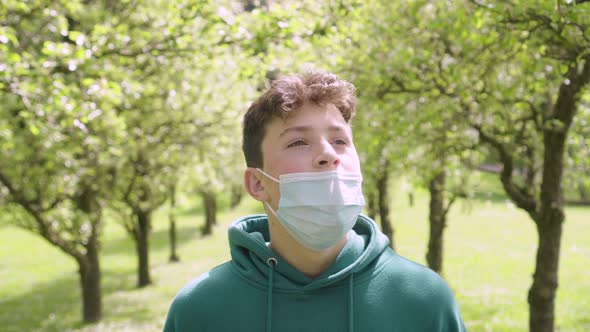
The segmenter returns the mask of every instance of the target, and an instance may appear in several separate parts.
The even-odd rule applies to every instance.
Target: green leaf
[[[546,47],[547,49],[546,45],[541,45],[539,48],[539,54],[543,56],[546,54]]]
[[[7,60],[11,63],[20,63],[22,59],[21,56],[17,53],[9,53],[8,58]]]
[[[35,136],[38,136],[40,132],[39,128],[33,124],[30,124],[29,127],[30,132]]]
[[[562,74],[566,74],[568,72],[569,68],[568,64],[560,64],[560,73]]]

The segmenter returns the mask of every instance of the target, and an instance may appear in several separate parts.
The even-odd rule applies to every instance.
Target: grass
[[[202,238],[198,230],[203,221],[201,215],[181,212],[178,223],[180,263],[168,263],[167,218],[164,210],[157,214],[150,242],[150,262],[154,285],[141,289],[136,288],[136,261],[133,243],[120,226],[110,220],[105,226],[101,256],[103,283],[104,318],[101,323],[85,325],[80,323],[80,292],[76,265],[73,260],[37,236],[11,226],[0,224],[0,325],[5,332],[34,331],[160,331],[169,305],[176,292],[188,281],[229,258],[226,226],[240,215],[261,212],[259,205],[247,198],[236,210],[227,210],[219,215],[220,225],[215,227],[213,236]],[[468,205],[458,202],[451,212],[445,237],[444,276],[454,290],[469,331],[526,331],[528,315],[526,295],[532,279],[536,246],[536,232],[533,224],[523,212],[498,199],[487,202],[476,201]],[[557,331],[589,331],[590,325],[590,209],[586,208],[568,208],[562,243],[558,295],[556,307]],[[392,215],[395,231],[396,250],[401,254],[423,264],[427,239],[427,196],[418,194],[414,208],[407,207],[405,197],[396,197]],[[200,211],[187,206],[186,211]]]

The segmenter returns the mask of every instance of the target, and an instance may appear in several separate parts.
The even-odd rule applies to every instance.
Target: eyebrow
[[[279,136],[279,138],[280,138],[287,134],[291,132],[298,132],[302,133],[311,131],[314,128],[311,126],[293,126],[295,127],[290,127],[285,129]],[[326,128],[331,132],[346,132],[345,127],[343,126],[337,125],[333,125]]]

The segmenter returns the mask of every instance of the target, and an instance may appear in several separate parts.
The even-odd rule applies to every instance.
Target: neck
[[[271,240],[269,247],[295,268],[309,277],[314,278],[318,276],[326,270],[334,261],[346,243],[348,235],[344,237],[337,243],[333,246],[321,252],[314,251],[298,243],[282,226],[274,217],[269,217],[269,229]]]

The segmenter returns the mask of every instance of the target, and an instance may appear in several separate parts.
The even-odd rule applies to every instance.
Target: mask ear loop
[[[274,216],[275,217],[278,219],[278,215],[277,214],[272,208],[269,203],[265,201],[265,202],[262,203],[270,210],[270,211]]]
[[[257,170],[265,176],[278,183],[280,183],[280,181],[273,177],[268,174],[261,169],[260,168],[256,168],[256,170]],[[278,215],[270,205],[268,202],[264,201],[263,203],[274,216],[274,217],[278,219]]]
[[[261,169],[260,168],[256,168],[256,170],[257,170],[267,177],[278,183],[279,183],[281,182],[277,179],[271,176],[265,172]]]

